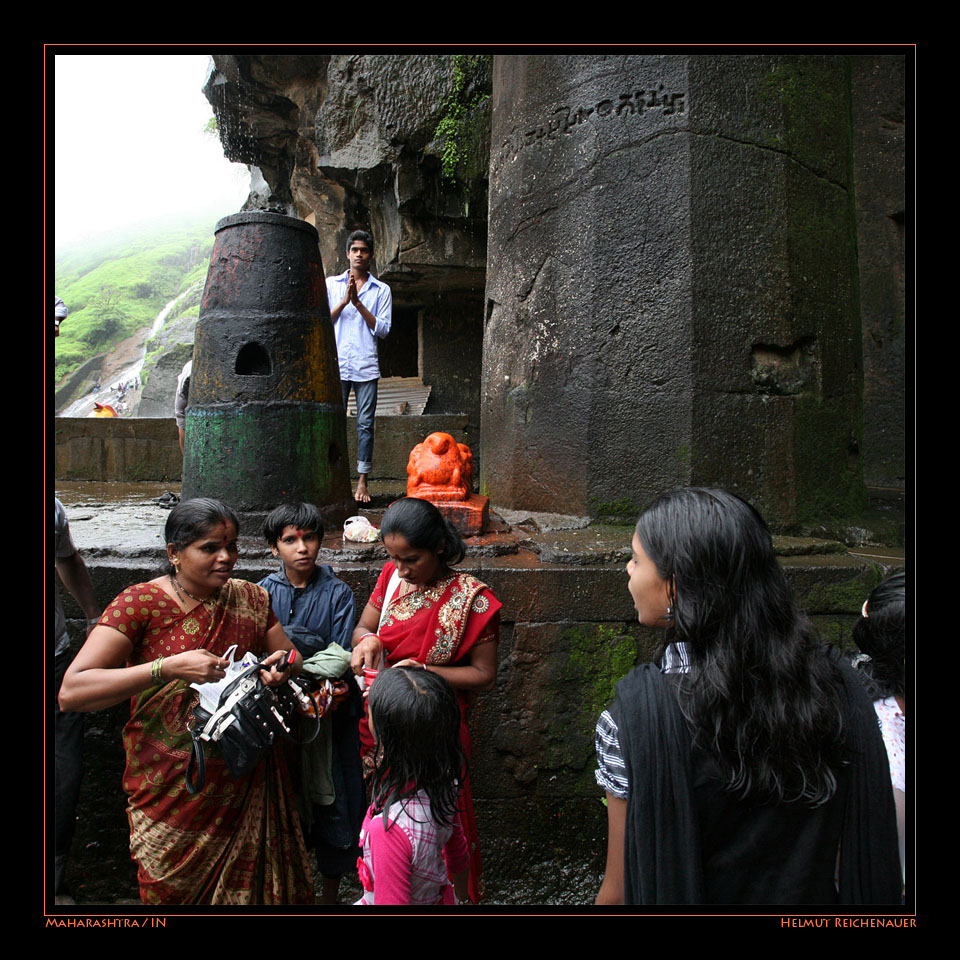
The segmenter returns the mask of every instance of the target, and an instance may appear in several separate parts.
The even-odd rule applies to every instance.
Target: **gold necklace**
[[[175,574],[171,574],[170,578],[179,599],[183,604],[183,594],[192,599],[198,603],[203,604],[213,599],[218,591],[206,598],[196,597],[188,591],[179,582]]]

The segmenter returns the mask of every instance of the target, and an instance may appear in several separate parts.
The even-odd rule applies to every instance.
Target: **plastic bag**
[[[192,682],[190,686],[198,691],[200,695],[200,705],[210,713],[214,713],[218,708],[223,690],[228,686],[248,667],[255,663],[259,662],[259,658],[253,653],[249,651],[238,661],[233,660],[237,647],[235,643],[222,656],[230,661],[225,670],[225,675],[222,679],[201,684]]]
[[[353,516],[344,521],[343,534],[344,541],[356,543],[369,543],[377,541],[380,535],[378,528],[372,525],[368,519],[362,516]]]

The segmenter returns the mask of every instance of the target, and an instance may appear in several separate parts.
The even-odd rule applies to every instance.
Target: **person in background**
[[[59,329],[62,322],[68,315],[68,311],[62,298],[55,295],[55,338],[59,337]]]
[[[358,503],[369,503],[371,499],[367,483],[372,466],[374,430],[379,372],[377,341],[388,336],[392,321],[392,294],[389,286],[372,275],[370,269],[374,248],[373,238],[367,231],[355,230],[349,236],[347,242],[348,270],[343,274],[326,278],[327,297],[337,345],[344,409],[353,388],[357,406],[358,455],[357,470],[359,477],[354,496]]]
[[[177,381],[174,403],[174,410],[181,453],[184,454],[185,436],[185,416],[189,395],[189,389],[192,370],[192,357],[183,367]]]
[[[905,870],[905,806],[906,786],[905,753],[906,690],[905,681],[905,574],[901,572],[884,579],[872,592],[862,607],[861,617],[854,626],[852,638],[861,652],[857,665],[873,701],[887,753],[897,814],[901,868]]]
[[[99,620],[100,610],[89,574],[83,559],[73,542],[65,510],[61,502],[55,498],[55,566],[59,581],[55,585],[54,658],[54,677],[53,700],[55,751],[55,859],[54,888],[55,902],[61,904],[74,902],[64,886],[64,873],[76,822],[75,811],[83,773],[82,761],[84,728],[82,714],[61,710],[57,701],[64,675],[72,659],[65,615],[60,599],[59,582],[75,598],[87,621],[86,630],[88,635]]]

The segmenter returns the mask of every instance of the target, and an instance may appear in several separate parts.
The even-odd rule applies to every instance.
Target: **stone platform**
[[[509,526],[492,508],[493,533],[468,540],[468,555],[460,566],[486,581],[503,603],[496,689],[478,697],[471,722],[474,744],[472,773],[489,904],[585,904],[593,901],[604,866],[607,815],[594,779],[593,726],[599,713],[613,697],[615,683],[636,664],[652,657],[659,633],[637,625],[625,573],[632,527],[588,524],[582,519],[543,514],[511,513]],[[171,485],[58,483],[57,492],[66,507],[73,535],[89,566],[99,600],[104,604],[129,584],[158,576],[163,558],[162,528],[168,511],[148,501]],[[87,771],[80,803],[78,833],[67,875],[79,903],[106,903],[136,897],[135,870],[128,857],[125,801],[119,786],[123,762],[120,731],[130,712],[125,704],[87,717]],[[806,538],[774,538],[789,583],[825,638],[845,645],[863,599],[886,570],[903,566],[903,550],[868,547],[854,553],[835,541]],[[358,611],[365,604],[387,557],[381,544],[344,546],[335,530],[324,538],[321,557],[353,589]],[[266,545],[242,531],[237,576],[256,581],[276,569]],[[404,493],[399,483],[396,490],[375,490],[383,504]],[[72,634],[79,644],[80,622],[71,623]],[[67,616],[80,617],[68,597]],[[379,509],[369,513],[378,522]]]

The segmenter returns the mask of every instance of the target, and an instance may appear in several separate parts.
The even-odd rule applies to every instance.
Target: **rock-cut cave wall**
[[[252,165],[254,184],[246,207],[290,213],[317,225],[326,273],[344,270],[343,246],[349,230],[371,228],[377,243],[375,270],[395,291],[395,330],[381,348],[383,375],[420,375],[433,390],[426,413],[467,413],[472,434],[479,432],[481,403],[486,434],[491,423],[491,403],[481,399],[481,368],[488,384],[505,382],[497,350],[518,363],[531,345],[520,336],[507,344],[496,336],[484,352],[486,254],[493,59],[511,80],[548,67],[557,58],[424,55],[217,56],[204,90],[214,106],[226,156]],[[762,365],[770,356],[796,366],[792,354],[822,342],[820,365],[844,363],[837,377],[848,406],[829,432],[833,446],[816,440],[825,433],[815,423],[789,456],[767,451],[766,487],[754,480],[763,471],[746,469],[742,494],[755,500],[774,522],[792,522],[802,512],[845,512],[862,503],[861,482],[902,489],[904,467],[904,57],[900,57],[701,57],[691,62],[693,80],[709,74],[709,83],[668,120],[695,149],[735,141],[712,129],[734,122],[759,124],[755,137],[790,137],[796,112],[806,108],[816,129],[824,103],[848,103],[824,143],[801,140],[797,157],[775,141],[768,152],[773,165],[781,151],[785,178],[805,169],[802,155],[836,166],[840,194],[852,197],[856,217],[835,217],[845,262],[855,263],[842,296],[849,329],[816,331],[802,318],[822,271],[796,258],[803,216],[794,215],[782,245],[786,280],[774,293],[787,304],[775,317],[800,331],[785,345],[754,336],[752,363]],[[702,425],[702,438],[668,444],[670,453],[693,458],[673,482],[723,481],[726,467],[748,461],[731,448],[739,445],[756,460],[759,441],[735,437],[744,420],[732,415],[719,433]],[[691,277],[713,269],[718,274],[692,300],[691,317],[708,332],[717,304],[739,316],[762,312],[750,290],[742,309],[722,299],[733,280],[715,261],[718,250],[732,257],[743,244],[730,244],[720,219],[716,246],[691,247]],[[524,466],[508,484],[486,441],[480,453],[480,476],[528,496],[530,471]],[[679,197],[680,210],[724,189],[695,156],[689,198]],[[620,64],[627,80],[681,69],[682,58],[667,56]],[[625,478],[599,464],[594,471],[616,479],[599,500],[619,500],[632,512],[650,491],[624,490]],[[817,77],[830,64],[832,86],[810,81],[812,102],[790,99],[782,77]],[[534,225],[521,215],[507,237],[541,235],[552,208],[548,195]],[[538,89],[547,113],[566,99],[578,103],[576,83]],[[619,57],[567,57],[582,72],[610,73]],[[501,114],[525,110],[520,84],[498,92]],[[584,479],[584,495],[565,512],[593,512],[597,484]],[[523,180],[520,193],[498,211],[511,211],[543,186],[538,178]],[[547,404],[546,418],[560,424],[562,447],[568,443],[563,421],[573,407]],[[798,401],[764,394],[760,383],[754,405],[761,410]],[[537,241],[552,248],[579,240],[576,228]],[[697,469],[695,457],[714,446],[718,468]],[[835,490],[820,491],[821,478],[843,460]],[[507,274],[488,274],[486,296],[495,298]],[[716,124],[702,123],[698,113],[716,100]],[[779,283],[777,271],[757,261],[767,286]],[[490,488],[496,503],[515,507],[514,495]],[[651,263],[666,262],[673,249],[646,251]],[[612,127],[586,122],[575,129],[606,135]],[[486,440],[500,448],[508,433],[500,425]],[[754,176],[758,210],[771,195]],[[616,174],[609,186],[629,195],[633,188]],[[611,222],[630,219],[634,205],[628,200]],[[817,414],[834,388],[830,383],[813,402]],[[730,181],[742,192],[755,186],[749,177]],[[641,223],[637,236],[659,230],[659,223]],[[716,164],[719,180],[731,177],[728,163]],[[695,427],[710,420],[703,410],[694,415]],[[839,302],[830,290],[824,303],[832,310]],[[582,400],[579,389],[568,386],[574,405]],[[577,255],[576,275],[590,268]],[[545,381],[541,393],[565,388]],[[813,479],[796,484],[793,478],[806,472]],[[823,219],[814,202],[809,220]],[[538,463],[544,451],[524,453]],[[773,117],[780,97],[784,117]],[[769,225],[773,233],[780,221],[773,213]],[[837,144],[848,159],[830,153]],[[541,144],[532,128],[535,155]],[[612,123],[624,122],[617,107]],[[664,330],[649,341],[663,343]],[[650,476],[661,486],[670,479]]]
[[[345,270],[344,243],[351,229],[370,229],[376,242],[374,272],[391,285],[394,297],[394,329],[379,348],[383,376],[419,376],[433,389],[426,413],[467,413],[476,433],[479,427],[483,292],[485,279],[490,58],[461,56],[217,56],[203,91],[213,105],[226,156],[252,166],[252,190],[244,209],[268,209],[302,218],[318,227],[322,261],[327,275]]]

